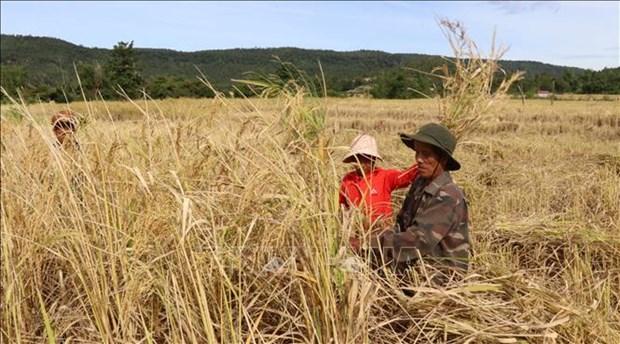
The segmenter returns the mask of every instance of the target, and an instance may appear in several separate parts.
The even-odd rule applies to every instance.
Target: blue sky
[[[134,40],[135,47],[165,48],[186,51],[211,49],[290,46],[345,51],[367,49],[391,52],[450,55],[449,47],[436,23],[436,18],[443,17],[462,21],[469,30],[470,35],[483,49],[488,48],[494,29],[497,33],[497,41],[511,48],[504,58],[515,60],[534,60],[549,63],[595,69],[620,66],[620,2],[496,2],[486,1],[464,2],[23,2],[1,1],[1,32],[7,34],[22,34],[57,37],[83,46],[111,48],[119,40]]]

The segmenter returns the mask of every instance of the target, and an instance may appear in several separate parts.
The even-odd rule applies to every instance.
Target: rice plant
[[[474,253],[470,270],[463,280],[439,286],[431,282],[428,270],[412,271],[406,284],[389,271],[374,271],[348,248],[348,234],[361,224],[359,217],[342,217],[337,205],[338,185],[345,168],[335,147],[347,145],[356,133],[349,129],[356,123],[377,135],[387,163],[406,165],[412,161],[411,152],[400,143],[393,131],[409,130],[436,117],[436,100],[396,101],[316,98],[304,82],[279,82],[278,91],[247,99],[189,99],[77,102],[69,104],[25,104],[18,99],[0,109],[1,133],[0,196],[1,233],[0,336],[2,343],[78,342],[87,343],[430,343],[615,343],[620,336],[620,176],[617,169],[620,114],[614,101],[577,101],[549,102],[500,99],[497,93],[475,97],[471,88],[456,86],[446,99],[462,100],[461,105],[449,105],[461,134],[475,135],[485,145],[467,144],[459,150],[462,172],[454,175],[469,199]],[[48,116],[68,106],[88,118],[89,124],[78,131],[82,152],[65,152],[54,145]],[[489,91],[488,79],[472,79],[463,85]],[[496,116],[458,117],[482,113],[491,104],[498,109]],[[393,206],[398,207],[403,195],[397,194]]]
[[[430,74],[440,79],[441,83],[439,103],[439,120],[450,129],[459,139],[468,135],[489,113],[493,105],[500,99],[505,97],[510,87],[524,76],[524,72],[516,72],[509,75],[500,67],[499,62],[506,52],[508,48],[496,47],[494,35],[490,51],[486,56],[481,52],[476,44],[468,35],[466,29],[462,23],[441,18],[439,25],[451,48],[453,56],[446,59],[446,64],[432,70]]]

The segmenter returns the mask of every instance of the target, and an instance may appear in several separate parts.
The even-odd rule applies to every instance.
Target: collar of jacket
[[[433,196],[437,195],[439,189],[445,185],[452,183],[452,179],[448,171],[444,171],[443,173],[438,176],[429,184],[424,188],[424,192],[425,192]]]

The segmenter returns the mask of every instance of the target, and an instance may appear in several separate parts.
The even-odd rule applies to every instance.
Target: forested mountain
[[[246,71],[274,71],[278,66],[272,62],[274,55],[282,60],[291,62],[311,75],[319,73],[317,60],[321,63],[331,95],[340,95],[363,84],[376,88],[373,94],[378,97],[401,98],[409,96],[395,92],[378,92],[382,85],[375,85],[380,82],[391,82],[398,78],[405,80],[414,72],[404,71],[402,66],[427,71],[446,62],[439,56],[416,54],[392,54],[379,51],[364,51],[342,52],[327,50],[313,50],[294,48],[277,48],[210,50],[191,52],[181,52],[172,50],[133,48],[137,68],[140,72],[147,90],[151,88],[161,96],[180,96],[170,89],[187,88],[187,96],[198,95],[189,88],[197,88],[196,82],[197,68],[201,70],[218,89],[227,90],[231,85],[230,79],[243,78]],[[74,65],[80,70],[95,73],[109,62],[113,50],[79,46],[56,38],[8,35],[1,35],[0,60],[2,68],[2,84],[7,90],[17,87],[28,88],[31,94],[45,98],[55,98],[44,92],[58,93],[60,88],[65,89],[75,87],[76,81]],[[558,66],[532,61],[502,61],[501,65],[506,71],[525,70],[527,78],[524,82],[524,89],[531,92],[541,87],[546,88],[559,86],[567,91],[580,92],[569,85],[570,81],[591,72],[579,68]],[[419,84],[430,84],[422,79]]]

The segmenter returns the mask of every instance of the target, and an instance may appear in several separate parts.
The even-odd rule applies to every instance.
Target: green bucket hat
[[[450,171],[455,171],[460,169],[460,163],[452,156],[457,142],[455,136],[443,125],[435,123],[430,123],[422,126],[414,135],[410,135],[402,133],[398,134],[405,145],[414,150],[415,150],[415,141],[426,143],[434,146],[442,150],[449,158],[446,169]]]

